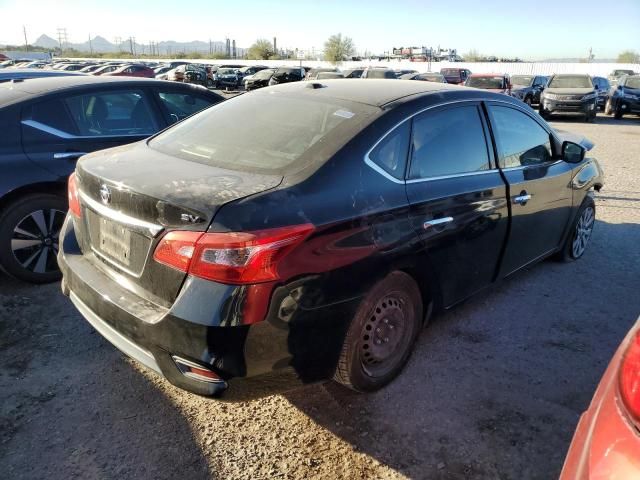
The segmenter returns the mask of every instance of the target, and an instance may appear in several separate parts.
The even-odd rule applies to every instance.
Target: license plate
[[[103,218],[99,218],[99,239],[98,250],[124,265],[130,265],[131,243],[131,232],[127,229],[115,223]]]

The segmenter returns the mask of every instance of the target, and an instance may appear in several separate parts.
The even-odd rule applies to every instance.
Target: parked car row
[[[79,157],[88,153],[141,140],[201,110],[221,101],[222,97],[214,92],[192,85],[160,81],[151,79],[110,76],[70,75],[52,78],[31,78],[11,83],[0,83],[0,124],[4,133],[0,138],[0,167],[4,173],[0,177],[0,269],[22,280],[38,283],[56,280],[60,274],[55,258],[59,244],[59,232],[67,209],[66,182]]]

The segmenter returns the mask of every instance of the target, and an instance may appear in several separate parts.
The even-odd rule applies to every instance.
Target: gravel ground
[[[0,276],[0,469],[3,478],[148,478],[223,479],[310,478],[549,479],[557,477],[580,413],[585,409],[611,355],[640,312],[640,162],[640,119],[616,121],[599,115],[596,125],[560,120],[555,126],[586,135],[597,143],[594,152],[606,171],[606,188],[597,196],[597,223],[591,244],[583,260],[570,264],[544,262],[436,319],[421,335],[412,358],[400,378],[384,390],[370,395],[357,395],[333,384],[316,385],[240,403],[219,402],[180,391],[128,360],[92,330],[60,292],[58,285],[30,286]]]

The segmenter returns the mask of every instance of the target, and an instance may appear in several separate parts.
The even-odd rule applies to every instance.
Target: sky
[[[245,0],[226,2],[211,0],[149,0],[0,0],[0,44],[24,44],[23,24],[30,43],[43,33],[57,40],[56,28],[66,27],[69,42],[85,42],[89,36],[100,35],[113,42],[116,37],[127,38],[133,35],[138,43],[166,40],[186,41],[235,39],[239,47],[248,47],[258,38],[277,38],[279,47],[320,50],[330,34],[341,33],[352,38],[358,52],[382,53],[396,47],[418,46],[456,48],[461,55],[474,48],[482,54],[535,60],[549,58],[586,58],[591,47],[596,58],[616,58],[619,52],[630,49],[640,51],[640,0],[483,0],[323,0],[319,1]]]

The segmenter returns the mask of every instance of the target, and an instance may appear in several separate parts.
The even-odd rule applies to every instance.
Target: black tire
[[[583,256],[593,231],[596,216],[595,203],[592,197],[587,197],[577,214],[568,236],[562,249],[557,255],[557,259],[564,262],[571,262],[577,260]],[[582,237],[582,243],[580,240]]]
[[[532,105],[532,100],[531,96],[526,96],[524,100],[524,103],[528,105],[530,108]]]
[[[588,123],[595,123],[596,118],[597,114],[594,109],[593,113],[588,113],[585,117],[585,121]]]
[[[614,118],[618,120],[622,118],[623,117],[623,113],[619,106],[615,109],[614,114]]]
[[[5,272],[22,281],[33,283],[48,283],[61,279],[61,274],[57,264],[58,236],[67,211],[67,202],[64,197],[52,194],[31,194],[20,198],[7,206],[0,215],[0,265]]]
[[[215,87],[215,84],[213,80],[209,78],[206,81],[206,87],[211,88]]]
[[[339,383],[357,392],[368,392],[378,390],[393,380],[400,372],[406,363],[422,325],[423,317],[423,308],[420,290],[411,276],[403,272],[397,271],[391,273],[372,287],[361,303],[352,321],[344,341],[334,379]]]
[[[544,120],[548,120],[550,119],[550,115],[548,111],[541,107],[539,111],[540,115]]]

